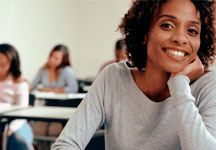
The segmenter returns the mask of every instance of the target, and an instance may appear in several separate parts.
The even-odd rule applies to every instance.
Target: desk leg
[[[6,150],[7,146],[8,134],[9,125],[7,122],[5,125],[4,131],[3,142],[3,146],[2,150]]]

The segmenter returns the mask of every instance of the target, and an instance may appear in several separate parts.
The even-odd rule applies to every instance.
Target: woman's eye
[[[159,25],[164,28],[172,28],[172,25],[168,24],[169,23],[166,23]]]
[[[193,34],[197,34],[196,35],[200,33],[194,29],[189,29],[188,32]]]

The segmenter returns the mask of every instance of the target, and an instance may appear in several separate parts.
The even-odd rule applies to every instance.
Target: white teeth
[[[177,51],[169,49],[167,49],[166,52],[173,55],[180,56],[184,56],[186,54],[183,52]]]

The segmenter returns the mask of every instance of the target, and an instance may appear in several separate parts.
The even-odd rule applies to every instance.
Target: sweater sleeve
[[[81,103],[78,107],[76,111],[70,119],[64,128],[60,135],[52,146],[51,150],[81,150],[85,149],[85,148],[97,129],[101,127],[104,121],[105,116],[103,98],[105,85],[104,84],[104,71],[101,72],[101,73],[94,82],[89,91]]]
[[[29,95],[28,84],[26,82],[22,82],[18,84],[17,85],[16,94],[15,96],[13,105],[24,107],[28,107],[29,101]],[[19,129],[19,128],[23,126],[23,124],[27,121],[22,119],[17,119],[15,120],[14,120],[10,123],[9,128],[13,131],[15,131]]]
[[[38,85],[41,81],[40,82],[41,74],[41,70],[39,70],[33,80],[31,86],[32,86],[32,90],[36,89]]]
[[[73,71],[71,67],[66,67],[65,69],[64,67],[64,72],[62,72],[66,75],[65,76],[66,87],[64,88],[66,93],[76,93],[78,90],[78,84],[73,72]]]
[[[195,102],[197,101],[191,93],[191,90],[189,85],[190,79],[186,76],[181,75],[170,79],[168,82],[168,86],[170,91],[171,96],[174,110],[176,115],[177,124],[179,135],[182,150],[211,150],[216,149],[216,92],[216,85],[213,80],[207,84],[202,92],[200,92],[200,107],[196,106]]]

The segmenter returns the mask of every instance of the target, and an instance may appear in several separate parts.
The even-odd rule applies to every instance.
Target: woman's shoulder
[[[201,88],[201,87],[212,86],[216,88],[216,70],[209,70],[207,71],[198,79],[191,85],[194,86]],[[197,86],[198,85],[200,86]]]
[[[123,62],[116,62],[109,64],[103,69],[104,71],[113,72],[126,71],[127,70],[128,72],[128,68],[127,65],[125,61],[121,61]]]
[[[20,93],[21,91],[26,92],[28,92],[29,88],[29,84],[27,80],[28,79],[24,79],[21,77],[17,77],[19,78],[11,78],[11,82],[10,86],[12,86],[10,88],[14,90],[15,93]]]
[[[15,84],[18,86],[26,86],[27,85],[28,87],[29,83],[28,80],[21,77],[14,79],[13,83],[14,81],[14,85]]]
[[[61,74],[73,73],[73,70],[71,66],[64,66],[66,67],[62,67],[60,70]]]
[[[61,70],[66,71],[71,71],[72,69],[72,67],[70,66],[65,66],[61,68]]]
[[[111,78],[120,79],[118,78],[129,80],[130,75],[130,71],[126,63],[126,61],[121,61],[123,62],[114,63],[110,64],[103,69],[100,73],[102,75],[106,76],[110,79]]]
[[[20,77],[19,77],[15,79],[14,78],[12,75],[9,75],[7,81],[3,82],[0,83],[0,87],[2,88],[14,90],[15,92],[17,91],[21,91],[19,90],[25,91],[29,89],[29,86],[28,81]]]
[[[49,73],[49,69],[47,68],[40,68],[38,71],[36,76],[40,76],[41,77],[45,75],[48,75]]]
[[[209,80],[210,81],[214,80],[212,81],[216,81],[216,70],[208,70],[204,72],[204,73],[198,80],[202,81],[206,80],[204,81],[208,80],[207,81]]]

